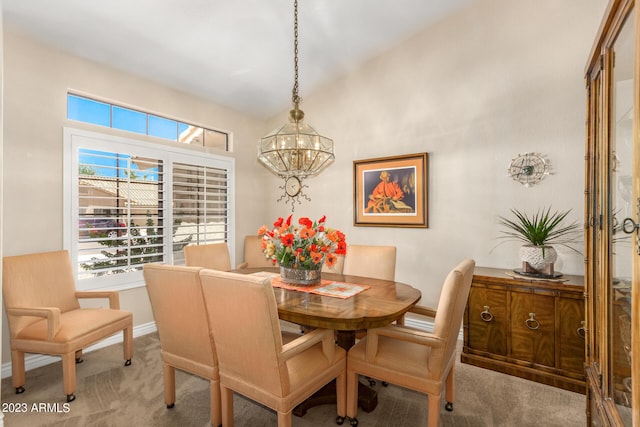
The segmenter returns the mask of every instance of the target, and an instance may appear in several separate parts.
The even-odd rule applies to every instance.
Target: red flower
[[[326,257],[325,261],[328,267],[332,267],[337,261],[337,257],[336,255],[332,253],[328,253],[326,256]]]
[[[286,225],[288,228],[291,224],[291,222],[292,216],[294,214],[288,215],[290,216],[287,218]]]
[[[323,254],[318,252],[311,252],[310,255],[312,260],[314,264],[318,264],[322,262],[323,258]]]
[[[324,223],[326,220],[326,215],[323,215],[318,221],[318,223]]]
[[[308,228],[312,228],[313,224],[313,223],[309,218],[305,217],[301,217],[299,220],[299,224],[300,224]]]
[[[300,230],[300,237],[303,239],[309,239],[311,238],[315,235],[315,231],[311,228],[302,228],[304,229]]]
[[[279,217],[277,221],[273,223],[274,227],[281,227],[283,223],[284,219],[281,217]]]
[[[281,238],[282,244],[285,246],[289,246],[289,247],[293,245],[295,237],[292,233],[288,233],[290,234],[283,235]]]
[[[336,251],[334,252],[337,254],[342,254],[342,255],[346,254],[346,250],[347,246],[345,240],[338,242]]]

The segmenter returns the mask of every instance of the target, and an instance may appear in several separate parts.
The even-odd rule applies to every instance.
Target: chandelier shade
[[[290,122],[274,130],[260,140],[258,150],[258,160],[275,174],[284,178],[295,176],[301,178],[316,175],[332,163],[335,158],[333,150],[333,140],[321,135],[311,126],[299,120],[292,119]]]
[[[299,109],[300,98],[298,94],[298,1],[294,0],[294,84],[292,92],[292,100],[293,108],[290,112],[289,122],[274,130],[259,140],[258,147],[258,160],[275,174],[285,179],[294,176],[301,178],[316,175],[332,163],[335,158],[334,153],[334,144],[332,139],[321,135],[311,126],[303,121],[305,113]]]

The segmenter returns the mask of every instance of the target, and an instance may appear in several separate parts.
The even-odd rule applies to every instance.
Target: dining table
[[[280,319],[306,327],[331,329],[336,331],[336,343],[347,351],[355,344],[357,332],[388,325],[399,319],[421,299],[421,291],[405,283],[374,278],[321,272],[322,282],[316,286],[288,286],[279,282],[279,268],[241,268],[233,272],[271,277]],[[313,397],[304,402],[293,411],[295,415],[302,416],[309,408],[319,404],[335,402],[335,386],[328,385]],[[371,412],[377,406],[377,393],[371,388],[359,382],[359,405],[364,412]],[[337,289],[336,297],[330,292]]]

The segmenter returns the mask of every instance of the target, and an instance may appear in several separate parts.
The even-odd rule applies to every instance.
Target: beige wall
[[[317,218],[326,213],[329,225],[344,230],[350,243],[395,244],[398,248],[397,279],[421,288],[424,304],[436,305],[445,274],[462,258],[473,257],[479,265],[509,268],[517,267],[517,245],[505,244],[492,251],[499,233],[495,216],[508,214],[510,207],[532,210],[549,205],[559,209],[573,209],[573,218],[582,221],[585,105],[583,67],[608,0],[542,0],[535,2],[504,0],[472,0],[469,6],[316,92],[305,94],[304,69],[300,70],[302,105],[309,123],[336,141],[336,162],[318,177],[306,181],[312,202],[296,206],[295,214]],[[62,248],[62,127],[69,125],[65,119],[65,92],[73,89],[205,125],[233,132],[237,175],[236,214],[238,242],[246,234],[254,234],[258,227],[290,212],[290,206],[277,202],[282,182],[265,171],[255,160],[255,143],[262,134],[287,120],[285,111],[266,123],[129,75],[42,47],[5,28],[5,88],[3,250],[6,255]],[[429,151],[429,229],[353,227],[353,160],[363,159]],[[528,189],[506,177],[507,164],[517,153],[541,152],[551,160],[554,173],[538,185]],[[133,310],[136,325],[152,320],[144,288],[122,293],[122,307]],[[561,252],[563,272],[582,274],[582,256]],[[8,343],[4,337],[2,362],[8,362]],[[237,245],[236,256],[240,260],[241,243]]]
[[[479,265],[510,269],[518,266],[517,244],[503,244],[493,251],[499,231],[495,216],[508,214],[511,207],[533,211],[543,206],[573,210],[572,218],[582,222],[583,213],[585,116],[584,66],[607,3],[603,0],[544,0],[535,2],[506,0],[473,0],[470,5],[314,94],[304,93],[304,68],[300,71],[304,116],[320,132],[335,139],[337,161],[319,176],[307,181],[312,202],[296,209],[296,214],[327,215],[329,225],[342,229],[351,243],[392,244],[398,245],[396,279],[422,288],[424,304],[436,305],[445,274],[461,259],[472,256]],[[423,152],[429,152],[429,229],[353,227],[353,160]],[[526,152],[541,152],[550,159],[554,173],[532,188],[526,188],[507,177],[507,165],[514,156]],[[562,251],[561,272],[583,274],[583,256]],[[285,206],[269,204],[271,217],[284,213]],[[269,129],[284,119],[284,115],[272,119]]]
[[[265,172],[259,167],[255,158],[256,142],[264,130],[264,123],[241,114],[203,100],[121,72],[53,50],[20,35],[9,28],[5,28],[4,40],[5,68],[5,90],[4,94],[5,116],[3,162],[4,207],[2,214],[4,225],[2,230],[4,256],[61,249],[63,244],[62,226],[63,162],[62,141],[63,127],[68,126],[109,133],[106,128],[84,125],[66,120],[66,92],[73,90],[209,127],[225,130],[233,134],[233,145],[237,171],[236,180],[236,227],[237,237],[257,231],[254,216],[261,216],[260,207],[264,205],[263,186]],[[153,321],[146,290],[139,288],[121,292],[121,307],[134,312],[134,326]],[[7,326],[3,330],[2,363],[10,361]],[[236,250],[236,258],[241,257],[242,244]],[[130,136],[125,132],[111,131],[116,134]]]

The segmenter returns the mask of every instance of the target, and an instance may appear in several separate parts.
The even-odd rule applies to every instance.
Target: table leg
[[[300,417],[304,416],[309,408],[324,404],[335,404],[336,400],[336,396],[335,381],[332,381],[306,400],[293,409],[293,415]],[[377,392],[371,388],[359,382],[358,385],[358,399],[359,407],[365,412],[371,412],[377,407]],[[336,336],[336,340],[338,345],[348,351],[355,343],[356,331],[337,331]]]

